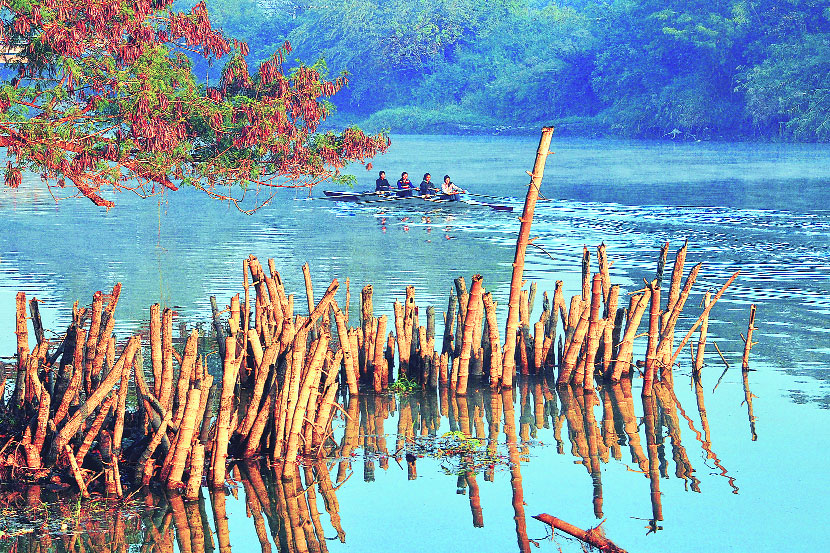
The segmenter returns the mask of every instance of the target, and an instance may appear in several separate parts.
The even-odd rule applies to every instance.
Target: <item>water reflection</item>
[[[376,482],[376,473],[397,465],[415,485],[435,486],[434,468],[451,477],[436,483],[468,497],[472,528],[503,528],[507,522],[496,502],[510,503],[518,551],[531,551],[527,518],[537,512],[527,512],[522,471],[526,466],[545,462],[552,455],[567,455],[584,468],[588,478],[580,486],[597,520],[604,518],[603,465],[621,463],[627,466],[632,493],[647,495],[651,505],[646,532],[660,531],[664,519],[661,486],[671,479],[681,480],[688,491],[703,491],[680,430],[684,419],[701,447],[701,459],[713,462],[737,494],[738,488],[711,448],[710,423],[705,410],[699,378],[693,381],[702,431],[698,431],[670,388],[658,382],[654,394],[635,404],[629,379],[588,392],[570,387],[556,387],[544,376],[519,378],[515,388],[493,392],[488,388],[472,388],[464,398],[443,387],[401,395],[364,394],[346,399],[330,458],[302,466],[281,480],[268,466],[239,462],[232,467],[232,484],[225,490],[204,491],[196,502],[184,502],[180,495],[143,492],[143,508],[134,505],[130,511],[119,510],[119,504],[86,504],[71,514],[64,508],[70,501],[43,508],[38,488],[4,495],[6,505],[18,503],[23,534],[13,536],[0,551],[124,551],[138,546],[143,551],[195,553],[251,549],[234,538],[242,505],[263,553],[325,551],[348,538],[341,520],[338,490],[362,485],[351,476],[356,469],[371,488],[367,495],[395,493]],[[483,493],[482,487],[509,478],[510,495]],[[752,425],[751,393],[745,390]],[[638,474],[649,484],[638,484]]]

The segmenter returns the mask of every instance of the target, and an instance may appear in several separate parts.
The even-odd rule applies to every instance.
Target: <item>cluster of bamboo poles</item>
[[[645,313],[648,307],[648,343],[645,360],[643,395],[651,395],[654,380],[665,379],[671,383],[672,367],[697,328],[703,326],[695,364],[701,363],[709,312],[738,274],[734,273],[714,296],[707,293],[703,311],[676,347],[675,327],[702,265],[695,265],[682,283],[687,244],[677,250],[666,303],[661,305],[661,289],[669,244],[663,246],[658,262],[657,276],[642,289],[631,294],[627,308],[619,306],[620,288],[610,283],[607,249],[603,243],[597,249],[598,271],[592,275],[590,268],[591,256],[587,248],[583,249],[582,293],[572,297],[566,307],[562,281],[557,281],[552,300],[544,291],[542,312],[537,322],[530,321],[537,293],[535,283],[519,293],[517,325],[514,348],[502,347],[496,314],[497,304],[485,289],[480,275],[474,275],[469,291],[462,276],[455,280],[455,293],[450,293],[444,324],[443,344],[440,355],[434,348],[434,312],[428,308],[426,328],[417,326],[418,308],[414,304],[412,287],[408,287],[405,308],[395,302],[395,322],[401,374],[431,387],[447,384],[457,395],[465,395],[470,381],[489,383],[493,389],[512,386],[515,374],[530,375],[558,371],[558,385],[573,384],[586,390],[594,390],[596,377],[617,381],[632,374],[634,345]],[[394,359],[395,337],[391,332],[388,339],[374,342],[376,334],[385,330],[385,318],[371,319],[371,290],[368,286],[369,308],[365,309],[368,290],[364,289],[364,322],[367,350],[374,348],[374,367],[379,367],[380,375],[374,379],[376,391],[382,390],[387,385],[388,361]],[[367,362],[365,371],[371,375],[373,364]],[[388,343],[385,353],[381,349],[381,343]],[[563,330],[557,333],[559,319]]]
[[[5,446],[12,454],[4,460],[5,471],[13,473],[21,467],[37,474],[46,473],[55,461],[71,470],[83,495],[87,493],[82,467],[87,459],[103,474],[107,493],[122,496],[119,462],[125,430],[128,381],[139,346],[139,337],[130,338],[116,357],[113,313],[119,298],[121,287],[118,283],[109,295],[95,292],[90,308],[73,307],[72,322],[52,352],[41,321],[37,299],[29,301],[29,310],[36,343],[30,352],[26,310],[27,305],[25,293],[17,293],[16,304],[17,363],[11,398],[2,408],[22,424],[18,434]],[[88,457],[93,442],[97,443],[95,460]],[[5,370],[2,381],[4,390],[7,376]]]
[[[338,284],[336,279],[308,316],[293,316],[293,299],[286,295],[272,261],[268,277],[254,256],[244,261],[244,310],[238,294],[231,299],[227,322],[216,319],[222,370],[218,383],[208,371],[204,352],[198,352],[199,332],[191,330],[180,352],[173,347],[173,311],[154,305],[150,308],[149,349],[152,380],[146,376],[140,335],[132,336],[118,349],[113,331],[120,284],[108,296],[96,291],[90,308],[74,307],[71,324],[52,352],[41,323],[37,299],[31,300],[27,318],[25,293],[18,294],[16,305],[17,362],[11,397],[1,408],[12,413],[18,424],[2,448],[11,452],[1,465],[6,472],[25,469],[30,478],[45,477],[54,464],[68,468],[85,498],[89,495],[87,484],[102,473],[106,495],[123,497],[121,463],[135,468],[135,484],[161,483],[169,489],[184,489],[184,498],[195,499],[202,484],[205,468],[212,488],[225,485],[228,457],[263,457],[280,462],[286,474],[294,470],[299,456],[322,458],[336,407],[337,379],[345,348],[331,349],[329,313]],[[138,409],[127,412],[127,396],[133,386]],[[31,320],[37,342],[30,352],[27,320]],[[250,310],[249,274],[256,289],[256,306]],[[4,364],[2,384],[5,391],[7,372]],[[219,396],[218,412],[214,413],[215,396]],[[122,451],[122,441],[130,445]],[[317,325],[322,317],[327,324]]]
[[[582,293],[571,298],[567,309],[559,280],[551,301],[545,291],[539,322],[530,322],[537,289],[521,290],[513,362],[507,363],[508,348],[501,346],[493,296],[484,290],[482,276],[474,275],[469,292],[463,277],[457,278],[448,302],[440,354],[435,347],[435,309],[427,308],[426,325],[421,325],[413,287],[406,287],[405,303],[393,302],[395,332],[386,333],[387,316],[374,317],[371,284],[361,290],[360,326],[348,328],[349,290],[346,280],[346,310],[341,311],[334,298],[339,285],[335,279],[315,304],[308,265],[304,265],[309,315],[295,315],[293,296],[287,294],[271,259],[268,275],[254,255],[243,261],[243,296],[232,296],[225,321],[212,297],[216,335],[222,371],[217,383],[208,371],[196,329],[190,332],[180,354],[173,346],[173,312],[155,305],[150,308],[149,346],[152,383],[145,375],[140,335],[131,337],[116,357],[113,313],[121,290],[118,284],[109,295],[95,293],[90,308],[73,308],[73,321],[53,353],[44,335],[36,299],[28,304],[37,343],[29,352],[25,294],[17,295],[17,377],[9,406],[27,420],[22,436],[23,466],[36,470],[55,461],[70,467],[82,492],[86,494],[84,460],[95,442],[107,493],[122,496],[119,464],[126,420],[131,443],[130,460],[137,463],[135,482],[145,484],[158,479],[171,489],[184,488],[187,499],[196,497],[207,465],[208,482],[215,488],[224,485],[228,455],[245,458],[265,457],[290,469],[301,455],[321,457],[336,408],[340,381],[353,397],[363,385],[380,393],[393,381],[397,348],[398,373],[427,387],[448,386],[456,396],[466,396],[469,381],[488,383],[491,388],[512,387],[514,374],[553,374],[558,367],[557,385],[594,390],[596,377],[613,382],[632,376],[634,342],[647,307],[649,312],[642,396],[652,396],[655,381],[672,382],[672,367],[696,328],[700,329],[693,371],[700,372],[710,310],[738,274],[734,274],[714,296],[706,293],[701,314],[676,348],[674,330],[701,266],[696,264],[682,283],[687,244],[676,252],[665,308],[660,302],[661,290],[669,245],[661,249],[656,277],[630,296],[628,308],[618,307],[620,286],[610,284],[606,246],[597,248],[598,271],[591,275],[589,250],[583,248]],[[135,385],[138,407],[136,415],[125,412],[129,384]],[[751,316],[743,363],[746,368],[755,320]],[[215,395],[220,403],[214,419]]]

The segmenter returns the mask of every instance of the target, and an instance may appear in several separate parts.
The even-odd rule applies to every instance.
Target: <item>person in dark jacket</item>
[[[400,179],[397,182],[397,196],[402,197],[409,197],[413,195],[415,188],[409,179],[407,172],[403,172]]]
[[[434,194],[440,191],[435,187],[431,181],[431,175],[427,172],[424,176],[419,188],[420,195],[425,196]]]
[[[391,186],[386,178],[385,171],[379,171],[379,177],[376,181],[376,192],[386,192],[391,191]]]

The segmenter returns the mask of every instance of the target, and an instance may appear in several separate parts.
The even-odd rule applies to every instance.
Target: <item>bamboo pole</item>
[[[55,438],[50,455],[50,459],[54,460],[71,438],[76,434],[87,414],[93,412],[110,392],[120,378],[127,356],[131,359],[140,341],[139,336],[134,336],[129,341],[114,367],[93,393],[89,395],[83,405],[64,425]]]
[[[466,395],[469,372],[469,367],[473,341],[473,334],[480,309],[483,290],[482,283],[482,276],[477,274],[472,277],[472,283],[467,304],[462,341],[462,346],[459,359],[458,380],[456,389],[456,393],[462,396]]]
[[[603,348],[602,375],[607,375],[611,368],[611,363],[614,358],[614,347],[613,332],[615,328],[615,319],[617,315],[617,310],[619,289],[619,285],[614,285],[609,287],[606,297],[605,313],[604,317],[605,321],[605,327],[602,339]],[[605,279],[605,274],[602,278]]]
[[[85,389],[88,395],[92,392],[91,372],[93,361],[96,355],[103,308],[103,293],[97,290],[93,295],[93,300],[91,310],[90,328],[88,333],[87,340],[88,345],[86,350],[84,367],[85,383]]]
[[[521,224],[514,257],[505,334],[505,345],[503,359],[503,373],[510,373],[512,383],[512,375],[515,370],[515,337],[518,325],[520,291],[522,286],[525,255],[530,236],[530,230],[543,176],[545,163],[549,152],[553,127],[544,127],[542,130],[533,170],[530,174],[531,179],[526,197],[522,215],[520,219]]]
[[[212,465],[211,478],[211,484],[213,488],[220,488],[224,486],[226,474],[226,464],[230,431],[230,422],[234,405],[234,391],[240,365],[240,360],[235,357],[236,339],[233,335],[226,338],[226,356],[223,366],[223,377],[219,411],[216,426],[215,447]]]
[[[706,342],[708,330],[708,311],[707,316],[702,319],[700,327],[696,352],[694,359],[693,374],[700,375],[704,362]],[[711,301],[711,293],[707,291],[704,296],[703,301],[704,308],[708,307]]]
[[[651,289],[646,289],[643,294],[631,296],[630,301],[629,313],[625,331],[618,350],[617,359],[614,364],[612,373],[610,379],[615,382],[620,380],[621,376],[629,371],[633,347],[633,341],[637,334],[643,313],[651,297]]]
[[[299,450],[299,442],[302,426],[305,420],[309,401],[312,391],[316,389],[319,384],[324,354],[327,347],[327,336],[319,338],[320,345],[309,363],[307,374],[299,391],[289,426],[290,431],[286,433],[288,437],[285,452],[283,470],[283,476],[291,474],[296,468],[296,462]]]
[[[76,461],[79,466],[83,466],[84,459],[93,442],[100,432],[106,417],[108,416],[115,398],[109,395],[104,401],[97,415],[86,432],[76,455]]]
[[[642,393],[643,397],[651,396],[652,391],[652,386],[656,375],[657,361],[657,349],[659,338],[660,308],[660,281],[655,279],[648,284],[651,295],[649,326],[646,360]]]
[[[215,296],[210,296],[210,300],[212,313],[212,320],[214,329],[216,336],[216,340],[220,356],[223,360],[225,357],[225,339],[226,337],[225,326],[221,321],[217,301]],[[160,383],[161,367],[160,369],[161,359],[161,352],[159,348],[158,355],[158,359],[159,367],[157,371],[156,366],[156,361],[153,362],[155,380]],[[158,317],[158,303],[151,307],[151,341],[152,343],[153,307],[156,309],[156,317]],[[158,397],[160,390],[156,387],[155,392]],[[158,321],[156,323],[160,328],[160,322]]]
[[[387,320],[387,315],[383,315],[377,319],[377,326],[375,332],[376,337],[374,347],[374,351],[371,353],[373,357],[373,384],[375,392],[381,392],[383,389],[383,373],[387,371],[385,364],[384,352]]]
[[[120,456],[125,422],[126,404],[130,375],[134,364],[135,352],[139,351],[141,347],[141,339],[139,335],[137,345],[124,361],[118,393],[116,407],[116,417],[112,440],[113,444],[113,451],[116,458]]]
[[[583,302],[589,302],[591,298],[591,286],[590,253],[587,246],[583,246],[582,267],[582,293],[581,298]]]
[[[345,281],[345,294],[344,317],[345,321],[348,325],[351,295],[350,288],[350,280],[348,276]]]
[[[364,341],[362,357],[367,365],[370,360],[372,353],[368,349],[370,344],[368,338],[373,330],[373,302],[372,304],[373,286],[370,284],[363,287],[361,294],[361,325],[364,337]]]
[[[83,378],[83,350],[86,339],[86,333],[83,329],[76,327],[76,336],[74,353],[73,357],[72,374],[67,388],[58,407],[54,413],[53,420],[56,427],[61,423],[68,413],[69,408],[79,391]]]
[[[595,361],[600,342],[600,339],[604,332],[604,319],[602,319],[600,313],[603,300],[603,275],[597,272],[592,279],[591,302],[587,339],[585,361],[585,369],[584,390],[588,391],[593,389],[593,377],[595,370]]]
[[[453,350],[454,327],[455,323],[457,306],[457,299],[453,292],[450,291],[447,310],[444,319],[444,332],[441,354],[447,353]]]
[[[745,345],[742,360],[742,371],[749,371],[749,356],[751,349],[755,344],[752,340],[755,328],[756,306],[755,304],[750,304],[750,312],[747,333],[745,339]]]
[[[199,335],[197,329],[193,329],[188,337],[185,346],[176,387],[176,408],[173,415],[173,424],[177,425],[181,422],[187,398],[191,376],[195,368]]]
[[[201,390],[198,384],[196,387],[190,389],[187,393],[186,403],[184,408],[173,456],[171,462],[171,467],[167,480],[167,485],[168,489],[177,489],[183,485],[182,478],[184,473],[186,460],[189,453],[191,453],[193,436],[196,430],[198,411],[200,404]]]
[[[684,265],[687,252],[688,242],[687,240],[677,252],[671,280],[668,301],[666,309],[667,312],[671,312],[679,298],[680,292],[680,285],[682,278]]]
[[[353,351],[351,341],[346,324],[346,318],[334,302],[335,318],[340,344],[340,348],[343,353],[344,370],[347,384],[350,396],[358,394],[358,386],[356,376],[353,367]]]
[[[172,312],[169,308],[165,308],[162,313],[161,339],[162,343],[161,347],[162,361],[161,384],[158,398],[165,410],[171,410],[172,402],[173,371]]]
[[[498,327],[496,317],[496,305],[489,291],[483,297],[483,304],[488,323],[489,340],[491,351],[490,376],[490,385],[493,390],[501,386],[502,370],[501,347]]]
[[[275,340],[268,346],[262,358],[255,371],[256,377],[254,388],[243,419],[239,423],[236,433],[244,437],[248,435],[259,411],[262,398],[270,372],[270,366],[275,362],[279,347],[279,342]]]
[[[708,314],[726,290],[739,275],[741,271],[735,271],[725,283],[712,299],[709,305],[705,307],[703,311],[684,337],[670,360],[669,365],[674,365],[675,362],[680,353],[694,332],[701,323],[703,319],[708,317]]]
[[[82,497],[86,499],[90,497],[82,474],[76,461],[70,445],[66,444],[64,447],[74,478],[81,492]]]
[[[570,343],[566,345],[562,367],[556,384],[561,386],[569,383],[573,372],[577,367],[577,361],[580,356],[584,339],[588,332],[590,317],[589,303],[582,302],[582,307],[579,321],[574,329]]]
[[[141,482],[143,486],[148,486],[153,473],[154,465],[152,458],[155,451],[166,437],[166,432],[172,415],[168,412],[158,427],[155,433],[139,459],[137,465],[136,480]]]
[[[15,406],[20,410],[27,402],[27,392],[25,384],[26,380],[29,353],[28,340],[28,331],[26,319],[26,297],[24,292],[18,292],[16,296],[16,321],[17,351],[17,372],[18,376],[17,380]]]

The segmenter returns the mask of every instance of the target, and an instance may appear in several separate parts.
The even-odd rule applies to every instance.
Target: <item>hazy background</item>
[[[802,141],[830,140],[830,3],[825,0],[618,0],[508,1],[486,0],[206,0],[212,21],[229,35],[248,41],[252,65],[268,57],[287,38],[295,48],[285,68],[299,59],[308,64],[323,59],[331,77],[348,70],[351,85],[335,97],[339,123],[359,122],[369,130],[388,128],[395,132],[536,132],[541,124],[556,124],[558,134],[690,139],[769,138]],[[220,69],[200,62],[196,73],[218,75]],[[193,0],[179,0],[178,9],[189,9]]]

